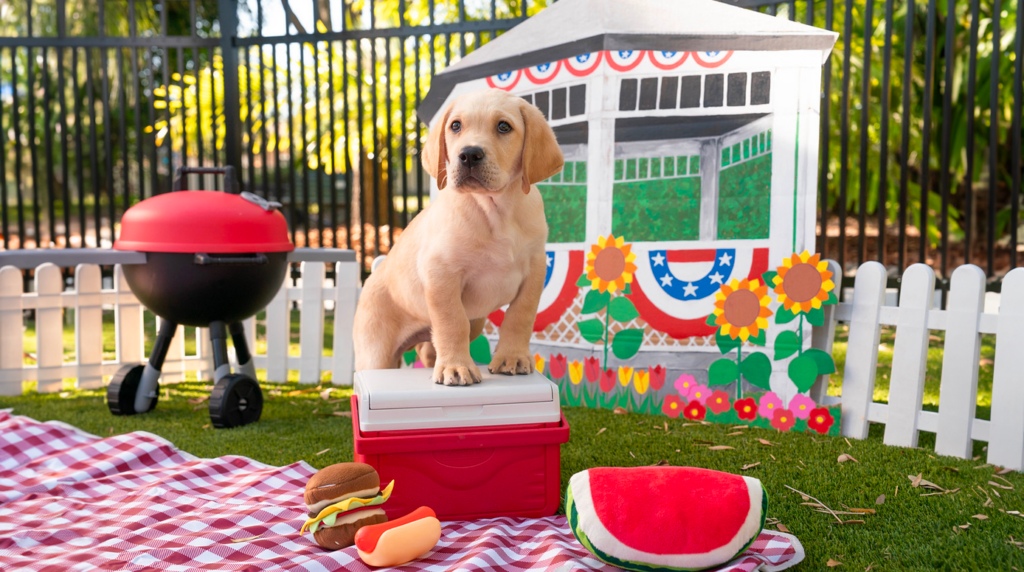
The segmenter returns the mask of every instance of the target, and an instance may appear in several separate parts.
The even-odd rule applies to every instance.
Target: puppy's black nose
[[[466,147],[462,149],[459,155],[459,159],[462,165],[466,167],[473,167],[482,161],[485,156],[483,149],[476,146],[469,147]]]

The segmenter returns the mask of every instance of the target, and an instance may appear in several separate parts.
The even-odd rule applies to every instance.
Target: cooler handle
[[[204,253],[196,253],[194,259],[194,264],[206,266],[248,266],[265,265],[270,261],[265,254],[260,253],[253,257],[228,257],[214,256]]]
[[[177,169],[172,185],[171,191],[174,192],[182,190],[184,176],[190,173],[199,174],[213,174],[218,175],[223,174],[225,181],[225,192],[232,194],[238,194],[236,181],[234,175],[234,170],[232,166],[228,165],[223,167],[200,167],[182,166]]]

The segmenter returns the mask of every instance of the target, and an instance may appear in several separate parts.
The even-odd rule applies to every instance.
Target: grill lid
[[[280,204],[270,203],[251,193],[231,194],[222,192],[190,190],[158,195],[145,200],[128,209],[122,217],[119,239],[114,242],[113,249],[151,252],[204,253],[281,252],[295,250],[289,239],[285,217],[274,208]]]

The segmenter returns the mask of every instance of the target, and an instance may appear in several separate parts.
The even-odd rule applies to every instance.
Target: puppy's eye
[[[450,127],[453,132],[459,132],[461,129],[461,121],[456,120],[452,122]]]
[[[508,133],[512,131],[512,126],[508,122],[504,121],[499,121],[497,128],[499,133]]]

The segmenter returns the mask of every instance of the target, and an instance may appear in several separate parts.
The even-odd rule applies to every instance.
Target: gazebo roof
[[[647,50],[692,51],[739,50],[762,51],[789,50],[821,50],[824,58],[839,38],[836,33],[712,0],[560,0],[435,75],[430,91],[417,111],[424,121],[429,121],[443,104],[451,90],[459,83],[591,52],[609,50]]]

